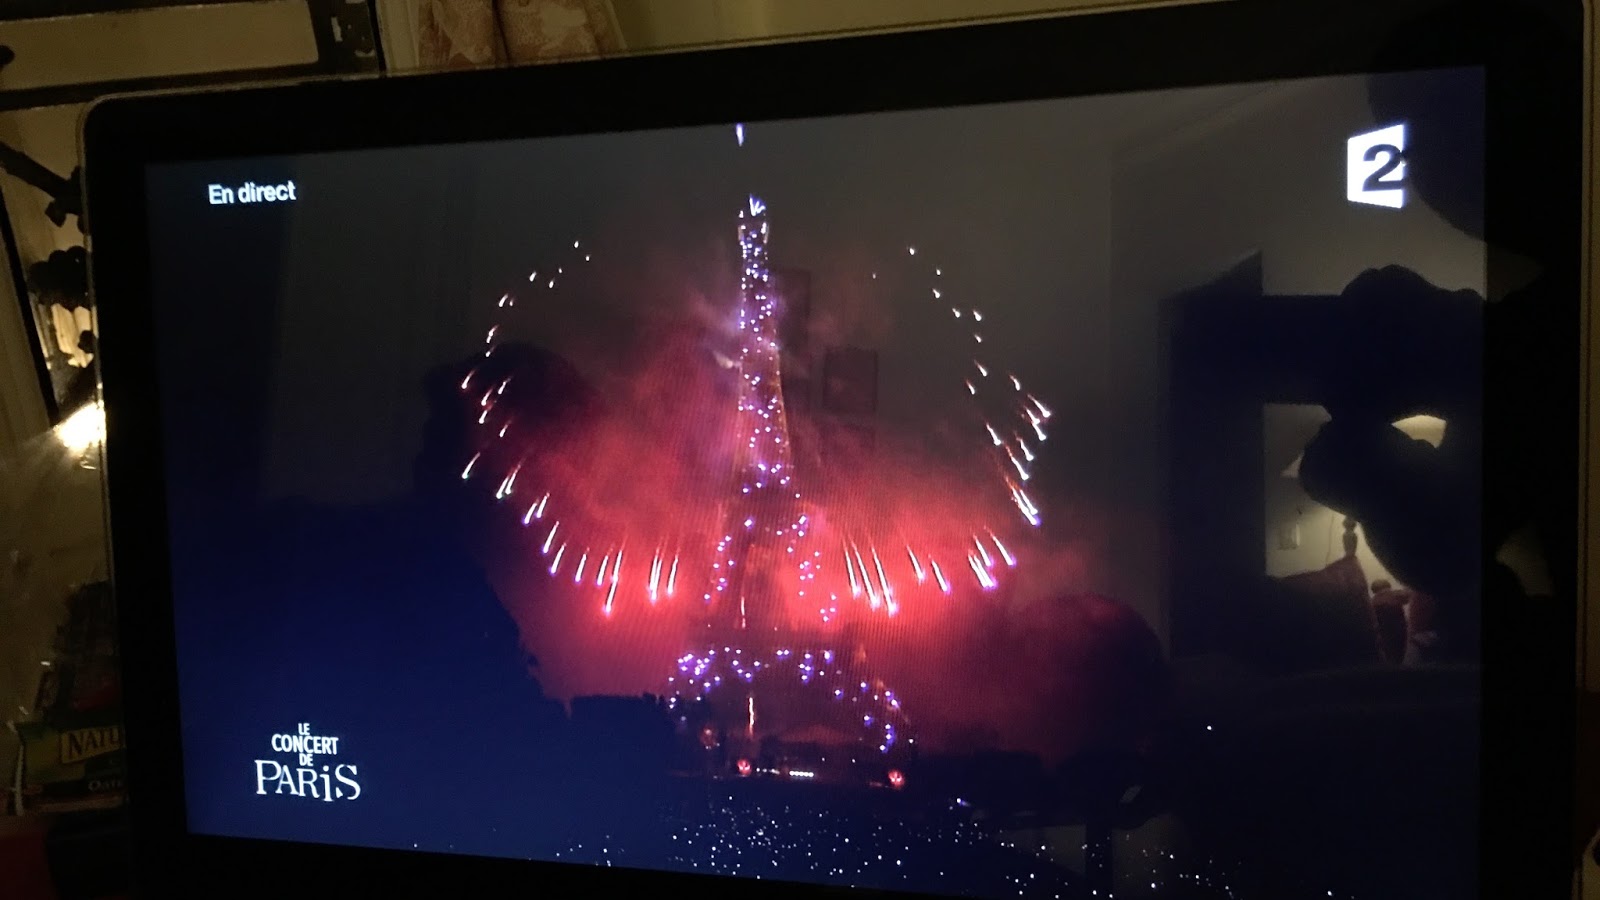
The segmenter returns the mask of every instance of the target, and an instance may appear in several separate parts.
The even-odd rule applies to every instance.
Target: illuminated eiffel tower
[[[791,594],[802,601],[815,576],[818,554],[806,540],[809,521],[796,472],[781,370],[782,348],[778,327],[781,308],[768,262],[769,223],[764,202],[752,195],[738,217],[742,267],[738,311],[738,344],[734,366],[738,379],[734,467],[705,601],[712,641],[736,642],[750,653],[771,650],[788,632],[787,601]]]
[[[891,760],[902,759],[911,742],[898,697],[869,672],[864,650],[851,641],[794,628],[789,608],[809,611],[837,598],[813,596],[823,552],[809,536],[811,522],[797,469],[782,376],[781,302],[768,261],[769,223],[764,202],[752,195],[739,216],[741,270],[734,369],[738,378],[734,464],[704,599],[705,613],[698,651],[680,657],[673,681],[678,702],[696,706],[705,716],[701,738],[708,750],[719,746],[741,774],[750,774],[760,762],[765,739],[804,731],[849,735],[834,756],[846,766],[867,766],[868,777],[893,781]]]

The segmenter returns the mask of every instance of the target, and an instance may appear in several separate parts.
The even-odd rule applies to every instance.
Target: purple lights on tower
[[[804,722],[829,723],[855,735],[851,742],[877,756],[902,752],[911,742],[900,702],[881,682],[857,672],[866,662],[858,652],[848,672],[831,648],[803,646],[791,623],[789,602],[800,601],[796,609],[820,610],[826,623],[837,611],[837,599],[815,584],[823,553],[808,536],[812,527],[795,464],[783,373],[785,349],[783,293],[769,261],[770,222],[764,200],[751,194],[737,215],[741,265],[733,358],[737,381],[732,477],[713,556],[710,582],[703,594],[709,640],[702,652],[682,655],[671,679],[672,707],[687,717],[708,711],[722,734],[737,735],[748,754],[766,737],[786,733]]]
[[[735,481],[738,492],[717,545],[710,588],[703,596],[717,625],[739,631],[775,631],[784,612],[783,585],[795,585],[796,597],[804,599],[821,551],[806,552],[804,545],[809,517],[803,512],[801,491],[796,483],[782,381],[782,345],[779,334],[780,302],[773,288],[768,253],[770,226],[764,201],[752,195],[740,212],[738,233],[742,264],[737,319],[738,350],[736,360],[739,381],[736,426],[740,438],[735,459]]]

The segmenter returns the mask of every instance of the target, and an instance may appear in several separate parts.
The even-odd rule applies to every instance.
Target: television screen
[[[155,164],[147,182],[188,829],[197,834],[423,851],[980,897],[1376,898],[1423,883],[1457,897],[1476,876],[1481,324],[1486,304],[1482,71],[1455,69],[1303,79],[818,118]]]

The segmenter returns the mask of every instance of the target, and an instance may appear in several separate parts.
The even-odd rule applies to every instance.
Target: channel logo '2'
[[[1398,209],[1406,204],[1406,153],[1407,127],[1404,122],[1349,137],[1347,143],[1347,199],[1352,203]]]

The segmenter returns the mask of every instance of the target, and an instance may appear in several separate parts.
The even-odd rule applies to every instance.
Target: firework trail
[[[827,625],[837,623],[852,603],[863,614],[897,616],[905,601],[987,593],[1000,587],[1030,546],[1027,533],[1041,525],[1043,515],[1029,488],[1054,413],[1020,379],[984,356],[983,310],[962,298],[928,249],[908,244],[901,264],[937,310],[946,309],[975,354],[965,359],[966,374],[953,383],[971,405],[975,441],[992,459],[994,495],[1008,504],[1023,534],[1006,537],[1006,522],[976,519],[946,536],[898,534],[887,517],[854,513],[874,503],[827,504],[827,490],[809,495],[798,475],[783,387],[778,319],[782,300],[773,284],[767,249],[772,227],[766,202],[750,194],[737,215],[741,263],[739,297],[732,326],[737,350],[723,365],[738,375],[737,402],[720,420],[736,446],[730,505],[737,510],[700,550],[669,522],[658,534],[604,533],[571,510],[579,484],[541,483],[540,469],[518,445],[526,440],[507,400],[515,375],[489,378],[473,367],[458,383],[477,421],[479,440],[460,472],[461,481],[486,482],[495,502],[512,506],[521,527],[531,530],[530,549],[546,559],[552,576],[569,567],[572,590],[591,592],[596,610],[610,617],[622,602],[650,609],[679,596],[687,578],[692,592],[708,609],[724,598],[740,597],[742,617],[753,615],[749,598],[765,592],[793,598],[795,608]],[[579,238],[546,263],[528,271],[525,285],[499,294],[496,320],[483,334],[483,358],[490,358],[529,307],[561,301],[563,287],[593,264],[594,252]],[[740,563],[754,552],[778,557],[783,564],[758,585],[759,568]],[[653,552],[624,556],[617,548],[630,538],[644,539]],[[735,133],[741,148],[749,135],[742,125]],[[701,421],[718,422],[716,410]]]

